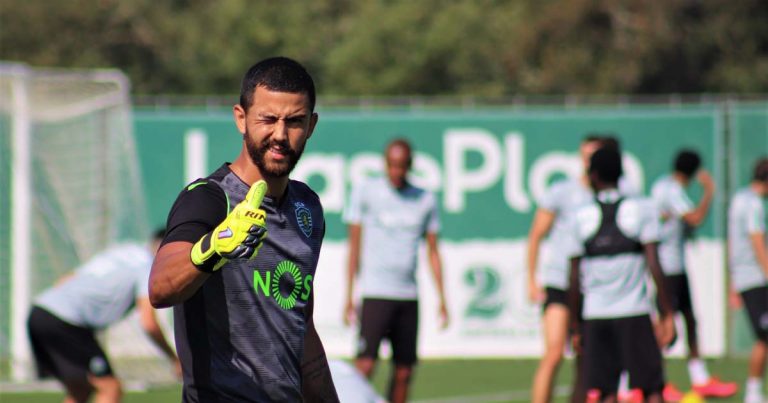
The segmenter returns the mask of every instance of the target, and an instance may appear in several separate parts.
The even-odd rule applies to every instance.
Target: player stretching
[[[681,312],[685,322],[689,356],[688,367],[692,388],[703,397],[726,397],[734,395],[739,387],[733,382],[722,382],[709,375],[705,362],[700,358],[696,323],[684,258],[685,226],[696,227],[703,223],[707,215],[714,192],[714,183],[709,173],[705,170],[700,168],[701,160],[698,154],[689,150],[681,150],[674,159],[674,172],[655,181],[651,193],[662,219],[661,240],[659,247],[659,258],[665,277],[665,284],[673,312]],[[685,189],[695,178],[703,187],[703,194],[696,207],[685,193]],[[664,395],[676,394],[681,395],[672,384],[668,384]]]
[[[762,383],[765,374],[766,362],[768,355],[768,255],[765,236],[766,218],[762,200],[768,196],[768,159],[764,158],[758,161],[755,166],[751,183],[736,193],[731,200],[728,215],[728,232],[729,268],[731,279],[731,287],[740,294],[754,332],[755,340],[750,357],[745,392],[745,403],[756,403],[763,402]]]
[[[623,368],[629,372],[631,387],[641,389],[648,402],[661,402],[664,379],[660,344],[666,345],[674,338],[674,323],[666,296],[662,271],[658,264],[657,245],[659,234],[658,219],[650,201],[632,197],[624,198],[617,189],[619,179],[622,173],[621,156],[617,150],[603,147],[592,155],[589,166],[589,178],[596,195],[593,202],[578,209],[572,217],[568,238],[562,245],[571,257],[569,297],[570,316],[575,346],[583,349],[582,370],[585,374],[587,387],[598,390],[602,401],[615,403],[620,374]],[[655,282],[661,301],[661,315],[656,335],[650,318],[651,306],[645,284],[647,266]],[[583,328],[577,325],[579,298],[579,289],[583,294]],[[582,329],[584,345],[580,345]]]

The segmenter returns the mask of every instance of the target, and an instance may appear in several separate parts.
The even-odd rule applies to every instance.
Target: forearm
[[[175,352],[168,342],[162,330],[161,330],[159,326],[153,329],[147,329],[146,332],[152,342],[162,351],[164,355],[170,359],[176,359],[176,354]]]
[[[175,351],[171,348],[157,319],[156,312],[152,307],[148,298],[141,297],[137,299],[136,303],[141,325],[147,335],[154,344],[170,359],[176,359]]]
[[[190,254],[193,244],[185,242],[174,242],[165,245],[161,248],[154,260],[149,285],[149,294],[152,305],[156,308],[168,307],[185,301],[195,293],[210,275],[199,270],[195,267],[190,258]]]
[[[361,226],[356,224],[351,224],[348,228],[348,243],[349,253],[347,265],[347,300],[352,302],[355,278],[359,269],[360,257],[360,248]]]
[[[581,292],[579,271],[580,263],[580,258],[572,258],[569,262],[569,282],[568,295],[569,319],[569,327],[572,331],[576,331],[578,326],[578,322],[581,316],[581,302],[582,296]]]
[[[347,272],[347,278],[346,297],[348,301],[353,299],[354,292],[354,285],[359,265],[359,254],[357,253],[350,252],[348,263]]]
[[[649,244],[644,246],[647,266],[650,273],[655,284],[659,305],[659,314],[662,316],[666,316],[671,313],[671,305],[665,285],[664,276],[661,266],[658,259],[657,244]]]
[[[314,402],[339,402],[333,381],[325,352],[320,339],[312,322],[310,322],[307,328],[307,332],[305,336],[305,345],[304,354],[301,366],[302,378],[302,393],[305,401]]]
[[[538,262],[538,257],[539,249],[541,241],[541,237],[536,234],[532,234],[529,236],[527,248],[527,268],[528,280],[529,284],[536,282],[536,273]]]
[[[755,255],[756,260],[762,269],[766,276],[768,276],[768,251],[766,250],[765,239],[764,234],[760,233],[751,235],[751,239],[752,245]]]
[[[446,299],[445,297],[442,264],[440,256],[435,250],[430,254],[429,258],[432,275],[435,283],[436,288],[441,304],[445,304]]]
[[[690,219],[686,220],[690,225],[697,226],[701,224],[705,219],[712,201],[713,195],[710,190],[705,192],[694,211],[691,215]]]

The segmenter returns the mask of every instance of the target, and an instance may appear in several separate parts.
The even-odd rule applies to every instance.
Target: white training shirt
[[[694,204],[687,195],[682,185],[669,174],[657,180],[652,187],[651,196],[661,216],[667,217],[662,223],[660,234],[660,243],[658,249],[660,263],[663,271],[667,275],[673,275],[685,273],[684,250],[684,223],[682,217],[695,209]]]
[[[570,257],[581,257],[580,274],[581,287],[584,295],[583,315],[584,319],[607,319],[634,316],[650,313],[652,307],[646,284],[647,274],[645,258],[641,253],[626,253],[610,256],[585,257],[585,242],[596,234],[602,221],[602,212],[597,202],[593,202],[578,209],[569,225],[569,235],[563,245],[563,251]],[[657,242],[659,238],[659,228],[658,217],[652,202],[643,198],[628,197],[622,201],[616,214],[617,225],[624,235],[643,244]],[[597,199],[604,203],[613,203],[622,196],[616,189],[599,192]]]
[[[123,318],[134,305],[137,298],[148,296],[148,283],[153,257],[145,245],[126,243],[113,246],[99,253],[75,270],[72,277],[45,291],[35,299],[35,304],[67,322],[74,325],[97,329],[104,328]]]
[[[760,196],[749,187],[740,190],[732,197],[728,213],[728,232],[729,270],[733,287],[740,292],[768,284],[768,278],[756,259],[755,253],[750,236],[759,233],[765,234],[766,222],[765,210]]]
[[[403,300],[417,300],[417,288],[416,271],[419,245],[426,233],[438,233],[440,226],[437,202],[432,193],[409,184],[403,189],[395,189],[386,177],[376,177],[365,180],[353,189],[349,202],[345,209],[343,217],[345,224],[361,224],[361,256],[359,281],[363,297]]]
[[[543,285],[563,290],[568,289],[568,257],[557,249],[567,235],[568,228],[567,224],[577,209],[592,202],[594,198],[593,191],[577,179],[566,179],[552,184],[539,202],[539,207],[556,215],[549,232],[547,241],[549,253],[544,258],[541,266],[542,270],[541,279]]]

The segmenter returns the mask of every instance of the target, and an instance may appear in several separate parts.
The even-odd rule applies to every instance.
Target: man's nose
[[[287,139],[287,131],[288,127],[284,119],[278,119],[274,126],[272,136],[277,140],[282,140]]]

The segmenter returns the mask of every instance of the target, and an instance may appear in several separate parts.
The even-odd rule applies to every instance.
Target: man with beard
[[[235,123],[243,138],[242,150],[233,162],[224,164],[209,176],[191,183],[179,195],[169,214],[167,234],[153,264],[150,280],[150,299],[155,307],[174,307],[176,345],[183,369],[183,402],[237,401],[241,402],[338,401],[325,353],[313,322],[313,282],[325,229],[322,209],[318,196],[306,184],[289,179],[289,174],[297,162],[318,121],[318,115],[314,113],[315,91],[313,80],[303,67],[291,59],[278,57],[264,60],[251,67],[243,79],[239,104],[233,107]]]

